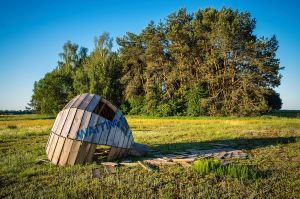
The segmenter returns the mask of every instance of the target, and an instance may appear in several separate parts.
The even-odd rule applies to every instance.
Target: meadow
[[[192,167],[186,169],[178,165],[170,166],[161,166],[150,172],[138,166],[134,167],[119,166],[116,173],[108,174],[102,165],[95,162],[91,164],[60,167],[40,160],[46,159],[45,146],[55,117],[42,115],[0,116],[0,198],[267,198],[300,198],[300,118],[298,114],[283,113],[258,117],[175,117],[161,118],[137,116],[126,116],[132,130],[136,142],[146,144],[153,150],[158,150],[164,153],[168,153],[190,149],[211,149],[216,144],[223,144],[232,148],[241,149],[250,155],[248,159],[238,161],[232,164],[244,165],[255,169],[265,175],[255,178],[241,179],[228,175],[218,175],[212,171],[201,175]],[[100,178],[91,178],[91,172],[95,167],[101,171]]]

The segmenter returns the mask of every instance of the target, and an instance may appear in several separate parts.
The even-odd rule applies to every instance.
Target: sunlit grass
[[[217,118],[211,117],[191,118],[187,117],[177,118],[159,118],[128,116],[127,118],[134,135],[135,141],[149,145],[153,149],[168,153],[191,148],[202,149],[214,148],[214,143],[223,143],[228,147],[242,149],[250,155],[250,159],[242,160],[238,163],[233,163],[229,172],[218,176],[212,172],[207,175],[199,175],[192,169],[184,169],[179,166],[163,166],[153,172],[146,171],[139,167],[128,168],[124,167],[119,167],[116,174],[107,174],[102,166],[95,163],[82,166],[78,165],[70,167],[60,167],[47,163],[39,163],[39,159],[46,159],[45,147],[54,118],[42,119],[37,116],[29,116],[8,117],[0,116],[0,198],[10,197],[19,198],[37,198],[41,197],[64,198],[169,198],[206,198],[210,197],[221,198],[261,198],[266,197],[275,198],[297,198],[300,194],[300,163],[292,160],[300,155],[300,118],[281,118],[270,116],[250,118]],[[247,176],[246,170],[250,168],[255,168],[260,172],[269,174],[261,178],[245,177],[240,177],[239,171],[244,170],[242,176]],[[101,170],[101,176],[95,179],[91,178],[91,171],[94,167]]]

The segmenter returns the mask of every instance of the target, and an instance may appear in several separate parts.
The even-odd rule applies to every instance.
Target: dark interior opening
[[[96,107],[93,112],[94,113],[98,114],[99,115],[104,118],[108,119],[108,120],[112,121],[115,115],[115,112],[106,104],[101,101],[100,102]]]

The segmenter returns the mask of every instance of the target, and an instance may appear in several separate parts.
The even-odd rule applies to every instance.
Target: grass
[[[212,173],[219,177],[230,176],[234,178],[242,180],[249,179],[257,179],[261,177],[263,177],[262,173],[253,168],[249,167],[250,166],[239,164],[235,164],[237,163],[227,165],[223,165],[220,160],[212,159],[199,159],[194,162],[193,167],[196,173],[202,176],[204,176]]]
[[[223,143],[232,148],[242,149],[251,155],[249,159],[240,161],[224,168],[223,175],[210,172],[206,175],[200,175],[192,169],[184,169],[179,166],[163,166],[153,172],[148,172],[138,167],[118,167],[116,174],[107,174],[102,165],[94,163],[86,165],[80,165],[64,167],[59,167],[49,163],[41,163],[39,159],[46,159],[45,148],[53,120],[52,116],[25,115],[23,116],[0,116],[0,198],[134,198],[266,198],[299,198],[300,192],[300,118],[279,116],[247,117],[240,118],[236,117],[203,117],[197,118],[185,117],[163,118],[128,116],[127,118],[134,135],[135,141],[141,143],[149,145],[151,149],[158,150],[167,153],[193,148],[200,149],[212,149],[216,143]],[[102,175],[98,178],[91,178],[91,171],[95,168],[100,169]],[[250,177],[239,177],[247,174],[239,174],[243,169],[248,171]],[[260,175],[268,173],[262,177],[250,176],[256,172]]]

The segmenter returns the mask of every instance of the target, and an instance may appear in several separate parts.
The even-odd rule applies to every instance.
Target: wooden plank
[[[115,113],[117,110],[117,108],[107,100],[106,99],[102,97],[101,100],[105,105],[106,103],[108,107],[109,106]]]
[[[92,94],[88,94],[87,96],[78,107],[79,109],[86,110],[87,107],[90,103],[94,97],[96,95]]]
[[[97,145],[95,144],[91,144],[89,151],[86,157],[85,163],[89,163],[92,162],[95,152]]]
[[[102,130],[101,136],[98,142],[100,144],[106,145],[108,136],[109,135],[110,127],[111,126],[104,125],[103,128],[103,132]],[[108,120],[104,118],[104,122],[107,123],[108,121]]]
[[[77,133],[81,124],[81,122],[84,112],[84,110],[78,109],[77,109],[73,122],[71,126],[71,128],[69,133],[68,138],[75,139],[77,137]]]
[[[114,144],[114,139],[117,128],[115,125],[114,127],[113,127],[110,129],[106,144],[110,146],[116,146],[115,142]]]
[[[53,156],[54,150],[55,150],[58,139],[58,137],[55,133],[54,136],[54,137],[49,149],[48,155],[48,159],[51,161]]]
[[[128,142],[129,138],[128,140],[129,136],[128,135],[124,137],[124,140],[122,144],[121,148],[126,148],[127,149]]]
[[[147,165],[149,164],[139,161],[138,162],[140,165],[141,166],[145,169],[149,171],[153,171],[153,169],[152,168]]]
[[[70,108],[78,108],[82,102],[88,95],[88,93],[85,93],[81,95],[80,96]]]
[[[71,107],[77,100],[80,96],[81,95],[78,95],[74,97],[63,109],[71,108]]]
[[[78,130],[83,130],[84,134],[82,136],[84,137],[79,137],[79,133],[77,133],[77,137],[75,137],[79,140],[83,140],[86,134],[89,123],[92,113],[87,111],[84,111],[84,112],[81,122],[80,126]]]
[[[127,155],[126,151],[127,153],[127,149],[120,148],[120,153],[119,151],[118,157],[120,157],[121,158],[126,156]]]
[[[133,137],[131,134],[128,139],[129,139],[128,142],[126,149],[127,148],[131,148],[131,146],[133,143]]]
[[[85,136],[84,141],[89,142],[91,143],[94,135],[95,136],[96,136],[97,130],[97,125],[98,119],[101,117],[97,115],[98,114],[93,113],[92,112],[91,117],[88,127],[89,131],[87,135]]]
[[[91,142],[94,143],[98,144],[99,143],[99,139],[100,139],[102,132],[103,134],[102,130],[102,127],[100,125],[101,123],[105,121],[105,120],[104,118],[99,116],[96,126],[97,129],[96,130],[97,133],[94,135]]]
[[[51,130],[53,132],[55,132],[60,121],[62,115],[62,111],[60,111],[57,115],[57,116]]]
[[[93,112],[96,107],[100,101],[101,97],[97,95],[95,95],[92,100],[89,104],[86,109],[88,111]]]
[[[70,151],[69,156],[67,162],[68,165],[74,165],[77,158],[78,153],[82,142],[81,141],[73,140],[73,141]]]
[[[69,113],[68,115],[65,123],[62,130],[61,135],[61,136],[66,137],[68,137],[68,135],[70,131],[72,124],[74,120],[75,115],[77,110],[76,108],[71,108],[69,109]]]
[[[55,132],[57,135],[60,135],[66,120],[70,109],[67,109],[63,110],[62,116],[59,123],[57,128]]]
[[[54,153],[52,158],[52,162],[55,164],[57,164],[59,160],[63,147],[65,140],[65,138],[63,137],[59,137],[58,140]]]
[[[123,132],[120,130],[117,132],[118,134],[119,135],[115,136],[115,139],[118,138],[117,142],[118,144],[117,143],[117,147],[122,148],[123,148],[123,144],[125,140],[125,136]]]
[[[49,137],[48,142],[48,143],[46,147],[46,152],[48,155],[49,150],[53,140],[54,134],[52,131]]]
[[[59,163],[58,164],[62,166],[66,165],[72,145],[73,141],[72,139],[68,139],[68,137],[65,141],[62,151],[59,161]]]
[[[119,149],[115,147],[111,147],[110,151],[107,157],[107,160],[110,161],[114,160],[116,157],[117,152],[118,154]]]
[[[76,161],[75,163],[78,164],[83,164],[85,159],[86,159],[86,156],[89,150],[91,144],[86,142],[82,142],[82,143],[79,150]]]

